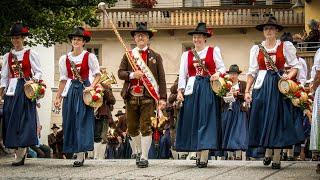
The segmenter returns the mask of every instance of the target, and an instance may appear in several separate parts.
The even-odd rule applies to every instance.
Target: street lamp
[[[295,6],[294,4],[291,8],[297,13],[302,13],[304,10],[304,4],[300,1],[302,0],[297,0],[295,4]]]

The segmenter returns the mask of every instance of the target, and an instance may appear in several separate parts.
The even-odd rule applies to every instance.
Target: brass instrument
[[[114,75],[112,74],[114,73],[109,73],[106,71],[105,70],[102,74],[100,79],[99,82],[102,86],[107,86],[113,84],[117,84],[117,81]]]

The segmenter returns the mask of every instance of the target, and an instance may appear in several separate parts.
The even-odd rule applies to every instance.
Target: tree
[[[57,43],[67,42],[67,34],[72,30],[74,26],[80,26],[84,23],[92,27],[95,27],[99,25],[99,20],[96,15],[97,11],[97,5],[102,0],[14,0],[16,1],[8,0],[0,0],[0,55],[8,51],[11,47],[10,38],[6,36],[11,26],[15,22],[20,21],[29,27],[31,35],[28,39],[27,44],[30,46],[41,44],[48,47]],[[103,0],[109,7],[114,6],[117,0]]]

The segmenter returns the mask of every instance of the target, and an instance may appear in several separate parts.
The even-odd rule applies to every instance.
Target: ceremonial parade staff
[[[256,26],[256,29],[263,32],[265,39],[259,46],[255,45],[251,48],[250,57],[249,71],[247,75],[247,84],[245,94],[245,100],[252,103],[249,118],[249,146],[254,147],[259,147],[268,148],[265,154],[264,165],[268,165],[271,163],[272,149],[274,149],[274,153],[272,167],[274,169],[280,169],[280,153],[282,148],[293,145],[302,141],[304,139],[299,139],[300,136],[296,130],[292,113],[292,105],[290,99],[286,99],[284,95],[279,92],[278,85],[278,81],[282,79],[286,80],[295,77],[296,74],[300,65],[296,56],[296,50],[292,43],[288,41],[283,42],[276,39],[276,33],[284,28],[280,25],[279,25],[274,17],[270,17],[266,23]],[[287,74],[283,74],[284,66],[286,62],[293,69]],[[250,88],[254,84],[253,90],[251,99]]]
[[[76,153],[77,159],[73,164],[74,167],[78,167],[83,165],[85,157],[85,152],[93,150],[94,144],[93,142],[94,138],[94,109],[83,102],[83,93],[92,90],[99,81],[101,75],[97,58],[94,54],[90,53],[84,49],[85,44],[90,41],[90,33],[81,27],[76,27],[71,34],[68,35],[72,45],[72,51],[60,57],[59,63],[60,79],[58,90],[54,103],[55,107],[60,107],[63,98],[62,113],[64,138],[63,139],[63,152],[68,153]],[[93,82],[90,85],[89,78],[89,71],[94,78]]]
[[[128,59],[128,54],[124,55],[119,68],[118,73],[119,78],[125,81],[122,89],[121,94],[126,104],[126,111],[128,132],[132,139],[133,147],[133,154],[136,154],[136,163],[139,168],[148,167],[148,154],[152,141],[151,117],[155,115],[156,103],[159,99],[165,103],[167,98],[165,74],[161,56],[149,47],[148,48],[149,40],[153,35],[152,31],[148,30],[146,23],[137,23],[136,30],[131,31],[131,36],[133,37],[137,47],[128,52],[130,56],[134,58],[134,62]]]
[[[15,149],[16,158],[12,165],[17,166],[24,165],[27,147],[39,144],[38,143],[37,132],[37,123],[36,102],[26,97],[24,90],[24,85],[39,81],[42,75],[42,72],[40,66],[40,59],[38,54],[33,50],[24,47],[24,42],[26,37],[29,36],[29,29],[21,23],[15,23],[11,28],[9,34],[13,48],[10,52],[4,55],[1,76],[1,86],[0,93],[1,99],[4,94],[4,107],[3,111],[4,115],[3,128],[3,138],[5,147]]]
[[[315,151],[320,151],[320,103],[320,55],[320,49],[318,49],[314,57],[314,64],[312,69],[314,69],[315,73],[313,74],[311,78],[314,79],[311,88],[312,86],[313,91],[315,91],[313,107],[312,118],[311,130],[310,137],[310,150]],[[317,173],[320,173],[320,165],[318,162],[317,169]]]
[[[223,106],[222,119],[222,149],[230,151],[236,151],[236,160],[241,160],[242,154],[241,150],[245,151],[248,147],[248,123],[247,108],[245,103],[244,105],[244,95],[246,86],[246,82],[238,79],[241,72],[238,66],[235,64],[230,66],[229,71],[227,71],[229,77],[232,83],[230,94],[235,98],[235,102],[229,103],[223,103],[224,107]],[[230,158],[231,153],[228,153],[228,158]]]
[[[177,124],[176,143],[176,150],[184,152],[197,152],[197,159],[196,163],[199,168],[207,167],[208,159],[208,154],[210,149],[215,150],[219,149],[221,144],[221,130],[220,107],[220,99],[212,90],[210,84],[210,80],[217,80],[221,74],[225,72],[225,67],[221,57],[220,48],[216,46],[212,47],[206,45],[207,38],[211,37],[211,34],[206,27],[206,23],[199,23],[195,30],[187,34],[192,36],[195,49],[183,52],[181,59],[180,69],[179,74],[178,93],[177,99],[184,102],[180,112],[179,119]],[[200,60],[197,60],[196,56],[199,56]]]

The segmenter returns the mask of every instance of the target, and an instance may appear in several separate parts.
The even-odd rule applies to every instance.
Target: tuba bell
[[[117,84],[117,81],[114,75],[112,74],[114,73],[109,73],[106,71],[102,72],[102,74],[100,80],[101,85],[105,87],[106,86],[108,86],[112,84]]]

